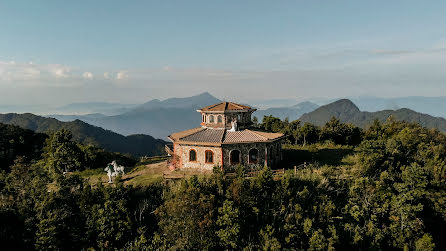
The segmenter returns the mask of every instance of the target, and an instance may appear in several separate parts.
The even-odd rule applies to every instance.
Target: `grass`
[[[354,147],[350,146],[323,145],[316,144],[307,146],[291,145],[283,145],[283,164],[285,168],[291,168],[296,165],[299,165],[305,162],[308,163],[317,163],[322,165],[326,165],[337,166],[348,164],[351,162],[347,157],[354,154]]]
[[[345,176],[354,169],[357,162],[357,158],[354,147],[348,146],[338,146],[322,144],[316,144],[314,145],[301,146],[295,145],[283,145],[283,154],[284,160],[279,168],[291,169],[293,173],[293,166],[299,165],[305,162],[309,165],[313,163],[323,169],[314,171],[324,171],[336,173],[341,176]],[[132,168],[126,168],[126,174],[121,177],[121,181],[126,185],[133,186],[145,186],[164,181],[163,174],[165,172],[175,174],[183,174],[187,179],[195,175],[199,177],[204,177],[213,172],[196,169],[185,169],[170,171],[167,167],[165,158],[159,158],[142,161],[138,163]],[[94,185],[100,180],[104,185],[108,183],[108,177],[102,167],[97,169],[85,170],[78,173],[81,177],[88,179],[89,183]]]

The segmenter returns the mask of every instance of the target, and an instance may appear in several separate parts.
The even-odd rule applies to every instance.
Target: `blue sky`
[[[61,104],[73,102],[101,101],[135,103],[143,102],[149,99],[191,95],[207,91],[220,98],[248,101],[264,99],[293,98],[300,100],[322,97],[328,98],[365,95],[382,96],[442,96],[446,91],[446,16],[446,1],[440,1],[79,1],[12,1],[0,1],[0,104]]]

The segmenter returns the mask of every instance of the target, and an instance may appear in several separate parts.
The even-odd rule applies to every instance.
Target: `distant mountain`
[[[351,101],[347,99],[342,99],[320,107],[312,112],[304,114],[300,119],[303,122],[309,122],[321,126],[325,124],[333,116],[337,117],[341,122],[350,123],[365,128],[372,124],[375,119],[384,122],[391,116],[397,120],[418,123],[427,128],[435,128],[446,133],[446,119],[439,117],[434,117],[427,114],[420,113],[406,108],[395,110],[386,110],[374,112],[366,112],[362,111]]]
[[[84,103],[74,103],[66,105],[56,108],[56,111],[60,114],[90,114],[95,113],[95,114],[99,113],[107,115],[117,115],[128,111],[138,105],[132,104],[111,103],[105,102],[86,102]]]
[[[153,138],[152,136],[146,135],[131,135],[127,137],[111,131],[95,126],[91,125],[79,120],[77,120],[70,122],[62,122],[55,119],[43,117],[28,113],[24,114],[18,114],[10,113],[8,114],[0,114],[0,123],[10,124],[18,126],[38,132],[45,133],[51,131],[56,131],[62,128],[66,128],[72,132],[74,141],[84,144],[91,144],[112,152],[129,153],[135,156],[154,155],[160,155],[163,151],[165,141]]]
[[[164,139],[173,132],[189,129],[198,126],[201,120],[201,115],[195,111],[205,106],[217,103],[221,101],[207,92],[195,96],[184,98],[172,98],[161,101],[156,99],[138,106],[122,114],[111,116],[96,116],[92,115],[82,116],[72,116],[71,119],[78,119],[86,122],[124,135],[139,134],[148,134],[158,138]]]
[[[47,117],[54,118],[60,121],[66,122],[71,121],[73,121],[77,119],[84,120],[93,120],[95,119],[107,117],[106,115],[99,113],[92,113],[94,114],[78,115],[48,115],[44,117]]]
[[[288,107],[281,107],[271,108],[264,110],[259,110],[255,112],[254,112],[253,116],[255,116],[258,118],[259,122],[261,122],[264,116],[268,116],[271,115],[275,117],[277,117],[283,120],[283,119],[288,118],[290,122],[297,119],[305,113],[307,113],[313,111],[319,107],[318,105],[310,102],[303,102],[296,105]]]
[[[172,108],[200,108],[204,106],[222,102],[207,92],[205,92],[198,95],[190,97],[182,98],[171,98],[161,101],[157,99],[152,100],[136,107],[133,111],[148,110],[158,109],[161,108],[165,109]]]
[[[373,112],[383,110],[396,110],[402,108],[406,108],[434,116],[446,117],[446,109],[443,108],[446,107],[446,97],[431,97],[413,96],[411,97],[383,98],[375,97],[358,97],[350,98],[362,111],[366,111]]]

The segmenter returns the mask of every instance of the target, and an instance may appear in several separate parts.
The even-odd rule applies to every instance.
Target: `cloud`
[[[42,70],[44,73],[46,69],[42,69],[42,67],[37,66],[30,63],[17,63],[14,61],[4,62],[0,61],[0,80],[8,81],[21,80],[30,80],[40,78]]]
[[[126,70],[121,70],[123,71],[119,71],[116,76],[116,79],[119,80],[123,80],[128,79],[128,71]]]
[[[43,65],[44,68],[47,68],[49,73],[58,78],[65,78],[69,77],[70,71],[71,71],[69,67],[57,64],[53,64],[49,65],[46,65],[48,66]]]
[[[88,79],[93,79],[93,74],[90,72],[85,72],[82,74],[83,78]]]

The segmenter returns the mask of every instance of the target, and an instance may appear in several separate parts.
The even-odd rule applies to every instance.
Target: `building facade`
[[[282,157],[281,150],[281,143],[285,136],[280,133],[269,133],[251,129],[252,124],[251,115],[256,110],[248,106],[237,104],[230,102],[224,102],[213,105],[197,110],[202,116],[201,127],[171,134],[167,137],[173,142],[173,147],[170,151],[172,158],[169,164],[170,169],[183,168],[190,168],[211,169],[217,166],[229,171],[237,166],[241,165],[252,168],[267,166],[273,166],[279,162]]]

